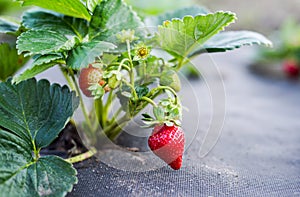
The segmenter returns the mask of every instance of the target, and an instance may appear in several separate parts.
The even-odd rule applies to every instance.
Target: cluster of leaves
[[[169,63],[169,70],[165,63],[157,65],[155,57],[142,63],[137,61],[134,67],[139,68],[146,67],[144,72],[138,72],[137,80],[131,85],[138,84],[134,89],[147,86],[158,77],[161,85],[169,86],[176,90],[180,90],[180,82],[176,72],[189,62],[190,58],[202,53],[213,52],[221,52],[234,49],[244,45],[257,44],[270,44],[266,38],[254,32],[220,32],[236,19],[235,14],[230,12],[221,12],[212,13],[201,7],[186,8],[147,19],[143,22],[132,9],[121,0],[104,0],[100,2],[86,1],[86,7],[80,1],[64,1],[66,9],[62,10],[62,6],[58,7],[61,1],[52,1],[51,5],[46,8],[57,12],[52,12],[40,9],[27,11],[22,16],[21,27],[27,30],[19,36],[17,42],[17,47],[19,54],[33,57],[34,61],[30,68],[12,80],[17,83],[32,77],[58,64],[65,68],[68,74],[73,73],[98,60],[103,61],[104,56],[113,54],[118,56],[117,62],[111,62],[115,64],[122,62],[124,58],[129,56],[127,50],[134,50],[135,43],[142,41],[150,44],[154,47],[158,47],[169,53],[173,58]],[[114,88],[118,86],[121,79],[120,68],[105,70],[104,77],[109,85]],[[135,37],[140,39],[133,40],[129,48],[118,36],[121,32],[135,30]],[[129,98],[128,105],[130,117],[136,115],[145,105]],[[23,1],[23,5],[36,5],[41,7],[46,6],[44,1]],[[98,92],[96,98],[100,98],[105,92],[97,84],[90,89]],[[133,99],[134,94],[128,94],[124,89],[129,89],[126,84],[121,84],[122,95]],[[158,27],[157,31],[146,36],[146,32],[149,25]],[[144,94],[149,98],[158,96],[156,94],[150,95]],[[106,67],[113,68],[106,64],[102,69]],[[138,79],[148,80],[148,82],[142,81]]]
[[[94,62],[96,58],[109,51],[118,52],[124,50],[116,38],[116,34],[124,30],[137,30],[142,29],[138,34],[142,36],[145,25],[150,26],[158,26],[155,46],[161,47],[172,55],[181,63],[186,58],[207,52],[220,52],[240,47],[244,45],[259,44],[271,45],[269,41],[258,33],[243,31],[218,33],[235,20],[235,15],[230,12],[220,12],[212,13],[201,7],[196,7],[181,9],[176,11],[145,19],[145,24],[122,0],[103,0],[98,6],[96,1],[87,1],[86,7],[79,1],[40,1],[28,0],[23,2],[24,5],[35,5],[55,11],[55,12],[40,9],[26,11],[23,15],[21,25],[11,23],[7,22],[6,32],[1,29],[3,33],[9,32],[14,33],[21,29],[26,28],[27,31],[23,33],[18,37],[17,46],[19,54],[26,56],[32,56],[34,61],[30,68],[13,80],[17,82],[33,77],[37,74],[46,70],[55,65],[60,64],[66,65],[70,69],[78,70],[85,67],[90,63]]]
[[[14,80],[17,82],[22,81],[48,69],[58,64],[66,65],[69,69],[78,70],[85,67],[90,63],[94,62],[96,57],[101,56],[104,52],[108,52],[114,50],[117,44],[116,34],[124,29],[136,29],[142,25],[140,19],[120,0],[115,1],[102,1],[99,5],[89,6],[91,10],[88,11],[78,0],[78,5],[74,5],[74,1],[63,1],[64,6],[60,6],[65,10],[63,11],[54,8],[55,11],[74,16],[72,17],[43,10],[31,10],[24,13],[22,19],[22,25],[28,30],[18,37],[17,45],[18,51],[26,56],[34,56],[34,61],[31,67]],[[37,0],[40,4],[45,5],[43,2]],[[53,1],[49,4],[57,5]],[[29,1],[23,1],[27,5]],[[47,4],[48,9],[52,8]],[[69,7],[71,10],[64,9]],[[92,12],[90,16],[89,11]]]
[[[221,52],[253,44],[271,45],[270,41],[258,33],[246,31],[221,32],[227,26],[235,21],[236,17],[234,13],[221,11],[213,13],[202,7],[188,7],[156,16],[141,18],[122,0],[21,0],[23,5],[41,7],[24,12],[20,22],[6,18],[0,18],[0,33],[12,36],[12,43],[0,43],[0,79],[4,81],[15,73],[30,57],[34,62],[20,74],[5,82],[0,83],[0,128],[0,161],[0,190],[10,196],[42,196],[62,196],[71,190],[72,186],[76,181],[75,170],[63,160],[55,156],[39,157],[39,151],[51,143],[72,115],[79,102],[74,92],[70,92],[68,88],[57,85],[51,85],[45,80],[37,81],[32,78],[54,66],[59,65],[69,83],[70,87],[80,96],[76,78],[81,69],[86,68],[90,64],[97,64],[103,74],[102,79],[104,84],[97,84],[89,89],[95,93],[95,107],[97,122],[102,126],[104,134],[113,139],[118,135],[124,125],[150,103],[153,107],[153,116],[144,113],[144,119],[147,124],[151,125],[163,122],[169,125],[174,124],[179,125],[182,115],[180,102],[176,92],[180,90],[180,80],[177,73],[191,58],[202,53]],[[108,117],[110,107],[114,98],[120,99],[121,107],[112,117]],[[155,56],[150,54],[151,48],[159,48],[171,55],[171,59],[164,59],[164,54]],[[86,116],[87,125],[91,128],[95,127],[90,121],[90,114],[85,113],[82,99],[80,103]],[[168,94],[156,104],[153,100],[162,93]],[[109,86],[108,95],[103,87]],[[120,118],[121,111],[126,114]]]

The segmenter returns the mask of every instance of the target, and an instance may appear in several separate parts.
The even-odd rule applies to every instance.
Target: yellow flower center
[[[148,51],[146,47],[142,47],[138,49],[138,55],[140,58],[144,58],[147,57],[148,53]]]

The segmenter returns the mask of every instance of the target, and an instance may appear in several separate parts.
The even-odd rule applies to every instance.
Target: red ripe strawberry
[[[185,140],[183,130],[179,127],[174,125],[169,127],[165,124],[163,125],[158,125],[153,129],[153,133],[152,134],[149,138],[148,140],[148,144],[151,150],[159,157],[166,162],[169,166],[175,170],[181,169],[180,168],[182,164],[182,157],[184,150],[184,146]]]
[[[296,61],[292,60],[286,60],[283,64],[283,68],[284,72],[288,75],[286,76],[293,77],[298,77],[300,73],[300,69],[299,66],[298,66]]]

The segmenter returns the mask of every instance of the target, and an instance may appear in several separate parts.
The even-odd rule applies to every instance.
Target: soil
[[[43,155],[47,155],[52,154],[57,155],[64,158],[75,156],[88,150],[83,143],[79,135],[75,126],[72,122],[69,122],[62,131],[56,139],[47,147],[43,149],[39,152]]]

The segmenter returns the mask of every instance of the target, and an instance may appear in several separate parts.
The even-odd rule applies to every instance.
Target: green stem
[[[179,61],[177,66],[176,69],[178,72],[182,67],[182,66],[186,64],[192,60],[194,58],[200,54],[196,54],[194,55],[193,55],[187,58],[184,58]]]
[[[175,96],[173,97],[177,97],[177,94],[175,90],[168,86],[158,86],[157,89],[160,90],[168,90]]]
[[[114,100],[115,96],[115,93],[114,95],[112,89],[109,93],[106,104],[105,103],[105,108],[107,112],[110,108],[113,100]]]
[[[136,111],[132,114],[133,118],[135,116],[150,103],[147,102],[147,103],[144,102],[140,104],[141,106],[142,107],[138,106],[135,108],[142,109],[138,111]],[[161,90],[158,91],[150,95],[149,94],[147,98],[152,99],[150,100],[154,100],[157,96],[161,94]]]
[[[75,27],[66,20],[63,21],[67,23],[70,28],[71,26],[71,28],[80,40],[81,42],[82,40],[83,39],[81,35],[77,30],[78,29],[74,28]]]
[[[184,58],[182,58],[178,63],[178,64],[176,68],[177,71],[179,71],[182,67],[184,64]]]
[[[75,86],[72,80],[68,74],[67,70],[60,65],[61,70],[64,76],[67,81],[68,85],[70,86],[71,90],[75,90]]]
[[[133,87],[134,87],[134,72],[133,65],[132,61],[130,44],[129,40],[126,40],[127,47],[128,57],[130,65],[130,82]]]
[[[108,68],[114,66],[120,66],[118,69],[121,67],[122,69],[122,67],[126,69],[128,71],[132,70],[129,68],[131,67],[127,67],[129,66],[123,63],[111,63],[108,67]]]
[[[70,69],[67,70],[61,66],[61,70],[71,89],[75,91],[78,96],[80,100],[80,108],[81,108],[86,122],[91,132],[92,130],[93,132],[93,127],[91,121],[90,121],[88,113],[86,107],[85,107],[82,95],[80,91],[80,89],[76,81],[73,71]]]
[[[175,93],[175,89],[174,91],[171,87],[165,86],[159,86],[153,89],[149,92],[147,97],[148,97],[153,94],[157,91],[162,90],[169,90],[174,96],[177,102],[177,96],[178,98],[176,91]]]
[[[115,122],[117,118],[123,110],[121,106],[114,114],[110,121],[109,120],[110,123]]]
[[[118,135],[119,135],[122,130],[122,128],[129,122],[127,121],[125,122],[124,122],[115,127],[113,130],[111,130],[109,135],[108,136],[110,139],[115,140]]]
[[[71,74],[71,78],[74,84],[76,92],[80,100],[80,106],[82,110],[85,120],[90,130],[94,129],[93,128],[90,120],[89,117],[87,110],[84,104],[83,98],[81,92],[80,94],[80,89],[75,79],[75,77],[72,71]]]
[[[122,66],[126,68],[127,70],[131,70],[128,66],[124,64],[126,61],[129,61],[130,65],[131,63],[131,59],[127,58],[126,58],[122,60],[119,65],[122,65],[120,66],[119,66],[118,71],[120,71],[122,67]]]
[[[76,163],[82,161],[91,157],[97,153],[97,150],[95,148],[91,148],[90,150],[86,152],[76,156],[66,159],[64,160],[70,163]]]
[[[122,130],[123,127],[130,121],[130,117],[127,114],[127,113],[121,118],[117,121],[116,120],[117,117],[122,110],[122,108],[121,108],[115,113],[114,117],[111,120],[111,124],[104,129],[102,133],[106,135],[109,139],[113,140],[119,135]],[[139,109],[143,109],[150,103],[154,105],[154,104],[156,105],[154,101],[152,100],[155,98],[160,94],[161,94],[161,89],[157,89],[159,90],[157,91],[151,95],[149,95],[149,98],[145,97],[142,97],[141,100],[144,100],[148,102],[144,103],[146,102],[141,103],[142,107],[142,108]],[[137,115],[141,110],[137,111],[132,115],[133,117]]]
[[[175,100],[175,104],[179,104],[180,103],[179,99],[175,90],[170,87],[166,86],[158,86],[157,89],[164,90],[169,90],[174,96]]]
[[[33,149],[34,155],[34,161],[37,161],[39,158],[40,157],[39,154],[40,149],[37,149],[36,145],[34,140],[32,140]]]
[[[138,100],[138,96],[135,90],[134,85],[133,85],[125,80],[122,80],[125,84],[131,88],[133,94],[134,100]]]
[[[147,97],[144,96],[139,99],[142,100],[146,101],[151,104],[155,107],[157,107],[157,104],[151,99]]]
[[[126,40],[127,47],[128,57],[130,63],[132,63],[131,53],[130,49],[131,51],[130,42],[129,40]]]
[[[102,125],[101,125],[103,129],[107,126],[108,120],[109,112],[112,102],[115,97],[115,94],[114,96],[113,91],[110,91],[105,105],[101,107],[103,108],[102,109],[100,113],[101,113],[102,121]]]
[[[144,60],[142,66],[143,64],[143,76],[146,76],[146,72],[147,74],[146,69],[146,62]]]
[[[112,140],[113,140],[115,139],[110,136],[117,136],[117,135],[112,133],[115,133],[117,129],[118,130],[118,134],[120,134],[119,133],[122,129],[122,128],[130,119],[126,113],[124,116],[117,121],[112,122],[112,124],[111,124],[104,129],[103,129],[102,133],[108,136],[106,137],[108,137]]]
[[[103,115],[104,115],[103,112],[103,103],[102,98],[98,98],[100,99],[96,99],[94,102],[94,105],[96,113],[97,119],[101,127],[104,128]]]

